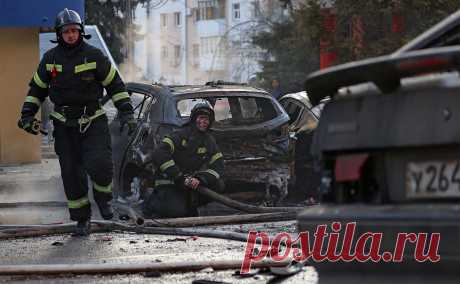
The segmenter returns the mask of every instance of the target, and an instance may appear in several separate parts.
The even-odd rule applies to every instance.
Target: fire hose
[[[243,221],[255,221],[286,220],[291,219],[296,217],[297,213],[305,209],[305,207],[269,207],[252,205],[234,200],[218,193],[204,186],[199,186],[196,190],[201,194],[207,197],[211,200],[220,203],[229,207],[244,212],[251,214],[245,215],[240,215],[232,216],[231,220],[225,218],[220,221],[233,224],[239,220]],[[188,226],[191,224],[199,224],[203,225],[207,223],[215,223],[217,220],[205,220],[204,217],[192,217],[188,218],[180,218],[185,220],[177,220],[178,218],[170,219],[152,219],[153,222],[146,223],[145,226],[178,226]],[[143,217],[128,205],[116,203],[116,208],[122,211],[132,220],[133,220],[136,226],[143,226],[145,222]],[[261,216],[253,216],[258,214]]]

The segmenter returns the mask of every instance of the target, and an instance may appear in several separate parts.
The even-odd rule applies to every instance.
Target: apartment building
[[[220,79],[229,81],[246,82],[253,78],[260,69],[257,61],[266,53],[251,45],[251,38],[253,34],[269,27],[269,21],[277,20],[277,15],[282,15],[283,9],[280,5],[278,0],[168,0],[145,7],[146,36],[141,44],[145,55],[145,60],[140,65],[144,71],[145,77],[152,81],[168,84],[201,84],[207,81]]]

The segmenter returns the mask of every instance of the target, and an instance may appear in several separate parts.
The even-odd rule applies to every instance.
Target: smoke
[[[67,206],[54,206],[58,203],[65,204],[66,200],[60,175],[60,167],[57,159],[44,159],[41,163],[2,167],[2,172],[0,172],[0,198],[1,202],[0,209],[0,224],[45,224],[68,221]],[[42,206],[50,202],[55,204],[51,206]],[[34,203],[41,206],[30,205]]]

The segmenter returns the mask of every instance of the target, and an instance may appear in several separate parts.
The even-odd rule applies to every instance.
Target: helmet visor
[[[81,26],[77,24],[67,24],[69,25],[65,25],[61,28],[61,32],[64,33],[70,30],[74,30],[76,29],[81,31]]]

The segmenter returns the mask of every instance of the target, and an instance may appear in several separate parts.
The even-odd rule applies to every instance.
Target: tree
[[[352,2],[345,0],[336,0],[334,5],[337,15],[337,48],[339,55],[339,63],[388,54],[394,51],[421,33],[457,10],[460,4],[460,0],[365,0],[356,0]],[[357,25],[354,19],[358,19],[362,27],[361,36],[356,36]],[[359,48],[356,48],[357,43],[357,38],[361,38],[362,42]]]
[[[425,30],[457,10],[460,5],[460,0],[343,0],[328,1],[335,16],[335,31],[329,35],[323,16],[324,11],[323,0],[305,0],[303,4],[291,9],[291,18],[283,23],[274,23],[270,30],[259,34],[253,37],[253,43],[267,52],[267,59],[260,61],[263,70],[257,76],[263,87],[270,88],[269,84],[273,78],[278,78],[281,82],[285,92],[295,92],[303,90],[303,83],[310,72],[319,69],[320,43],[326,40],[330,44],[329,48],[337,54],[336,64],[387,54],[392,52]]]
[[[119,64],[123,62],[128,56],[128,36],[127,38],[128,29],[131,25],[134,39],[137,35],[136,32],[139,28],[132,24],[132,17],[138,4],[150,3],[150,0],[85,0],[85,23],[91,25],[97,25],[103,37],[106,42],[114,60]]]
[[[263,71],[257,75],[262,87],[269,89],[271,88],[270,84],[273,79],[278,79],[284,92],[295,92],[303,89],[302,85],[306,75],[319,67],[319,42],[321,31],[321,26],[320,7],[317,1],[308,1],[298,9],[291,11],[292,17],[286,21],[282,22],[273,22],[270,30],[259,33],[253,37],[253,43],[262,49],[267,51],[266,58],[260,62]]]

